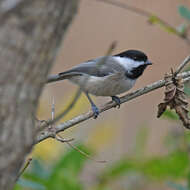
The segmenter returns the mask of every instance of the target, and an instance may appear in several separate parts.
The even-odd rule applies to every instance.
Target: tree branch
[[[182,71],[183,68],[188,64],[190,60],[190,56],[189,56],[187,57],[186,57],[184,61],[183,60],[182,64],[180,64],[175,73],[175,76]]]
[[[74,126],[77,124],[89,119],[93,117],[93,113],[94,112],[90,111],[86,113],[73,118],[58,125],[53,128],[53,132],[47,128],[40,132],[36,139],[35,144],[36,144],[48,138],[53,137],[58,133]],[[165,86],[166,82],[165,80],[160,80],[158,81],[153,83],[137,90],[130,93],[120,98],[122,104],[123,103],[127,102],[137,97],[145,94],[155,90],[164,86]],[[110,109],[116,106],[116,103],[111,101],[104,105],[99,108],[100,112],[100,113]],[[178,74],[177,76],[182,76],[182,77],[184,80],[186,82],[190,80],[190,71],[189,71]],[[178,68],[177,71],[178,72],[186,63],[187,65],[187,60],[190,61],[190,57],[187,57]]]
[[[128,10],[134,13],[144,17],[148,19],[151,22],[151,19],[153,19],[153,21],[152,23],[154,23],[154,21],[162,27],[167,28],[167,30],[173,33],[183,40],[189,45],[190,45],[190,39],[166,21],[152,13],[148,11],[129,5],[129,4],[116,1],[110,0],[96,0],[96,1],[112,5],[123,9]]]

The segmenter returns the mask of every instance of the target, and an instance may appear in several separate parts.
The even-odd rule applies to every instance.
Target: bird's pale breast
[[[76,76],[69,79],[72,82],[80,86],[81,86],[82,89],[87,92],[97,96],[112,96],[117,95],[123,93],[127,91],[133,87],[136,81],[137,80],[133,80],[126,78],[125,74],[117,73],[115,74],[103,77],[89,76]]]

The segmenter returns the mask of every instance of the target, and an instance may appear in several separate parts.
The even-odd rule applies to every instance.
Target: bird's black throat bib
[[[145,65],[140,65],[140,66],[133,69],[129,72],[128,71],[125,73],[126,77],[127,77],[131,79],[136,79],[142,75],[144,71],[147,66],[148,65],[143,64]]]

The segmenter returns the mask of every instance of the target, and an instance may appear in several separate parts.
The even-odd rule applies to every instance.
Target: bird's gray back
[[[85,74],[98,77],[102,77],[107,76],[114,73],[123,73],[124,71],[124,67],[116,62],[111,56],[106,56],[108,57],[100,57],[96,59],[87,61],[87,62],[82,63],[76,66],[69,70],[62,73],[59,73],[59,75],[70,74],[72,75],[72,73]]]

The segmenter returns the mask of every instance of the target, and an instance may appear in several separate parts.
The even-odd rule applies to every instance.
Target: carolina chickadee
[[[120,99],[116,95],[120,94],[127,91],[133,87],[138,77],[140,77],[144,71],[147,66],[152,64],[148,59],[148,58],[143,52],[136,50],[130,50],[111,56],[105,56],[94,59],[80,64],[67,71],[54,75],[50,75],[47,80],[47,83],[53,82],[66,79],[78,85],[86,95],[91,105],[93,113],[95,119],[99,114],[99,110],[90,97],[88,93],[98,96],[111,96],[113,102],[114,100],[117,104],[119,108],[120,104]]]

